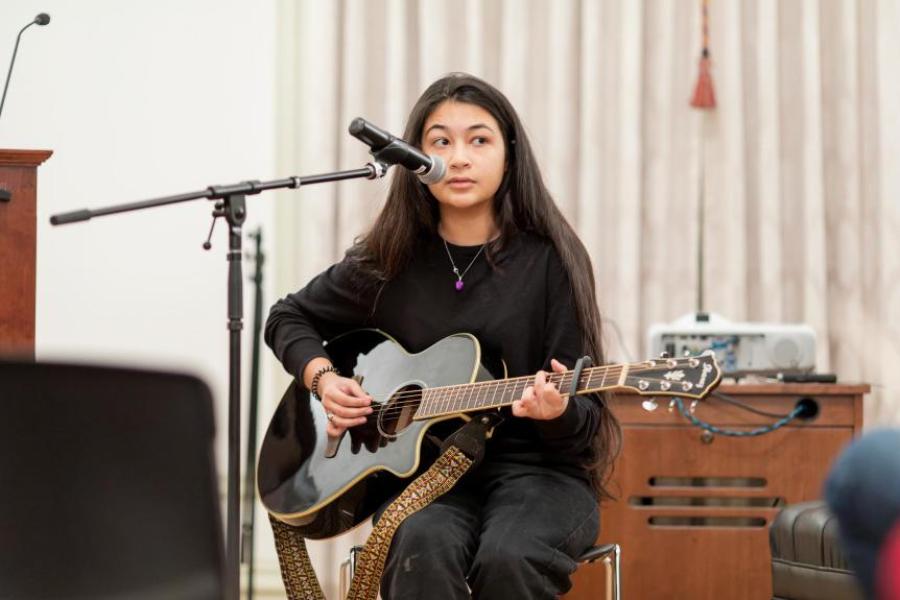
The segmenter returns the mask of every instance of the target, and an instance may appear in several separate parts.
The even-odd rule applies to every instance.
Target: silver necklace
[[[464,286],[463,278],[468,271],[485,248],[486,243],[481,246],[476,254],[462,273],[461,274],[453,259],[448,246],[446,240],[442,238],[446,252],[451,263],[453,273],[457,276],[457,280],[455,283],[455,288],[457,292],[461,292],[463,290]]]

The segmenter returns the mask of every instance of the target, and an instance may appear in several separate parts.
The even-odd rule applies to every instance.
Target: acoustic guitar
[[[342,375],[354,377],[373,398],[373,410],[365,424],[348,429],[339,439],[326,434],[327,418],[320,402],[311,399],[307,391],[294,381],[287,389],[271,421],[262,444],[257,471],[257,486],[263,506],[278,520],[299,527],[303,536],[312,539],[327,538],[349,530],[368,518],[416,472],[422,460],[423,442],[430,428],[443,421],[471,418],[473,413],[502,409],[521,397],[526,387],[533,383],[534,376],[507,378],[503,362],[484,355],[475,336],[463,333],[446,337],[420,353],[408,353],[397,341],[379,330],[367,329],[346,333],[328,342],[325,349]],[[652,359],[637,363],[585,367],[576,384],[577,394],[628,389],[641,394],[701,399],[717,386],[722,374],[711,352],[700,356]],[[547,375],[563,395],[572,390],[574,371]]]

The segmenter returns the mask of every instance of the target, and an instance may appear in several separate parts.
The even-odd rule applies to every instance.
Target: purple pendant
[[[457,292],[459,292],[463,290],[464,284],[462,280],[458,280],[455,284],[455,288]]]

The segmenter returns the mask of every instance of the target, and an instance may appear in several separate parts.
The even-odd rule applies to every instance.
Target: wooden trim
[[[716,390],[729,395],[782,395],[791,394],[814,395],[842,395],[865,394],[870,392],[870,384],[850,384],[796,383],[775,383],[753,384],[722,384]]]
[[[26,166],[37,167],[49,158],[53,154],[53,150],[29,150],[7,149],[0,149],[0,166]]]
[[[857,393],[853,399],[853,411],[854,415],[853,432],[854,438],[862,434],[864,417],[864,412],[863,395],[869,391],[869,386],[867,386],[865,392]]]

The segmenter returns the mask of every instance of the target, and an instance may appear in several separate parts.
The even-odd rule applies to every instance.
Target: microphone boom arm
[[[256,181],[247,181],[232,185],[209,186],[205,190],[94,209],[83,209],[52,215],[49,220],[54,226],[89,220],[94,217],[138,210],[204,198],[215,200],[237,195],[253,195],[269,190],[285,188],[296,189],[304,185],[358,178],[376,179],[384,176],[388,169],[382,162],[368,162],[364,168],[300,177],[296,176],[264,182]]]

